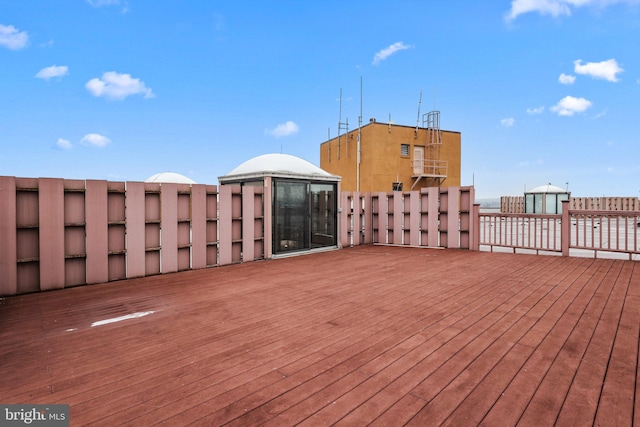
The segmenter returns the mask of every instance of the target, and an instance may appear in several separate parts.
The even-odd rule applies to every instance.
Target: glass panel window
[[[530,214],[534,213],[534,195],[532,194],[526,194],[525,197],[525,213]]]
[[[401,156],[406,157],[408,157],[410,153],[410,146],[407,144],[401,144]]]
[[[554,214],[558,213],[557,208],[557,196],[554,192],[553,194],[546,194],[546,201],[545,206],[546,214]]]
[[[543,194],[534,194],[534,213],[539,214],[543,213]]]
[[[274,236],[273,247],[274,253],[278,253],[297,250],[305,249],[309,247],[309,221],[308,184],[300,182],[294,182],[276,181],[274,195],[274,211],[273,215],[274,227]]]
[[[328,246],[332,246],[336,244],[336,201],[335,190],[336,186],[332,184],[311,183],[310,188],[311,212],[311,248]]]
[[[284,181],[276,180],[274,184],[273,207],[273,250],[275,254],[292,251],[297,251],[337,245],[337,185],[332,183],[315,183],[296,181]]]

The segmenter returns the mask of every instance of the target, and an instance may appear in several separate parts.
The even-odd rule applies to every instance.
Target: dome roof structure
[[[550,183],[545,185],[539,186],[525,192],[526,193],[548,193],[546,194],[568,193],[568,191],[559,187],[555,186]]]
[[[169,172],[163,172],[154,175],[146,179],[145,182],[150,183],[166,183],[189,184],[196,184],[196,182],[189,178],[183,175],[177,173]]]
[[[289,154],[279,154],[278,153],[261,155],[253,158],[239,165],[227,174],[219,178],[220,183],[257,178],[261,178],[267,176],[291,178],[299,178],[332,181],[339,181],[340,177],[331,174],[303,159]]]

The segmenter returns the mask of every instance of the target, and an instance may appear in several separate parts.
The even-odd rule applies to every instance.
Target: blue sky
[[[421,114],[436,108],[441,111],[441,128],[462,133],[462,184],[475,184],[478,198],[522,194],[524,189],[551,182],[579,196],[640,196],[640,0],[542,0],[429,2],[413,0],[354,2],[333,1],[282,1],[0,0],[0,175],[141,181],[162,170],[180,173],[202,183],[217,184],[217,179],[244,161],[261,154],[280,152],[297,155],[319,165],[319,144],[337,133],[342,89],[342,119],[355,129],[360,113],[360,82],[362,78],[363,119],[415,126],[422,91]]]

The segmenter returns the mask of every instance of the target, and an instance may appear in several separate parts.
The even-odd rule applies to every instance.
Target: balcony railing
[[[444,160],[423,160],[417,159],[413,161],[413,176],[443,177],[446,177],[448,174],[448,161]]]
[[[568,209],[569,201],[564,201],[562,215],[490,213],[479,213],[477,227],[479,248],[488,248],[492,251],[496,248],[509,248],[515,252],[519,249],[533,250],[537,252],[558,252],[565,256],[591,254],[595,257],[602,253],[627,254],[629,259],[640,259],[640,211],[630,211],[573,210]]]

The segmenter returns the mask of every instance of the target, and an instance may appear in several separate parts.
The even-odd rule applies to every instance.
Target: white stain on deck
[[[150,314],[154,313],[154,311],[145,311],[143,312],[138,312],[126,315],[108,319],[103,320],[94,322],[91,325],[91,327],[101,326],[107,324],[114,323],[130,319],[138,318],[146,316]]]

